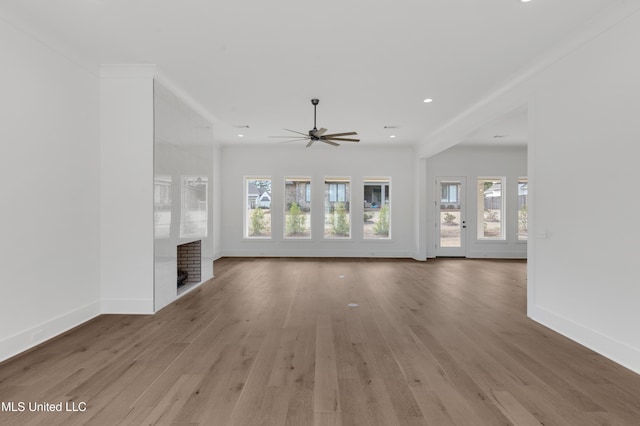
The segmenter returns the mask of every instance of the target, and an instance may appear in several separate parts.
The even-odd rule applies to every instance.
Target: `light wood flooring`
[[[220,425],[382,425],[474,425],[640,425],[640,376],[526,318],[526,264],[521,261],[442,259],[419,262],[407,260],[301,259],[225,259],[215,262],[216,277],[154,316],[104,315],[44,345],[0,365],[0,402],[87,403],[86,411],[57,413],[0,412],[1,425],[145,425],[149,424]]]

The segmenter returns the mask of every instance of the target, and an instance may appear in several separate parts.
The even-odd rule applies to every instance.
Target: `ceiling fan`
[[[288,129],[283,129],[296,134],[295,136],[269,136],[272,138],[288,138],[292,140],[284,141],[285,143],[303,140],[309,141],[305,147],[310,147],[314,142],[319,141],[333,146],[337,146],[341,145],[335,141],[346,142],[359,142],[359,139],[350,138],[346,138],[343,136],[350,136],[357,135],[357,132],[350,132],[329,134],[325,134],[327,130],[326,128],[317,129],[316,124],[316,108],[319,102],[319,99],[310,99],[314,107],[314,128],[308,131],[308,134]]]

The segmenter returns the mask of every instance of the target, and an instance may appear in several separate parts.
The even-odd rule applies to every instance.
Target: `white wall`
[[[527,177],[527,147],[485,147],[454,147],[427,159],[427,206],[426,215],[431,226],[427,226],[428,257],[434,257],[436,237],[434,224],[436,219],[434,203],[436,194],[436,186],[435,182],[437,177],[466,177],[466,190],[463,195],[466,208],[467,233],[466,240],[466,258],[527,258],[527,243],[517,240],[517,184],[519,177]],[[506,237],[504,241],[495,241],[477,240],[477,181],[478,177],[506,177],[506,199],[503,225]]]
[[[635,370],[640,373],[640,308],[640,288],[636,261],[640,232],[637,223],[640,201],[634,190],[637,179],[640,127],[638,118],[640,114],[640,56],[637,49],[640,36],[640,13],[636,13],[539,75],[536,84],[532,127],[534,146],[531,159],[535,172],[532,189],[536,239],[531,274],[534,279],[529,302],[531,316],[540,321]]]
[[[0,51],[2,55],[0,70],[0,174],[2,206],[0,213],[1,234],[0,251],[2,296],[0,300],[0,361],[81,323],[100,313],[99,238],[99,171],[98,78],[80,66],[0,19]]]
[[[306,149],[303,143],[299,146],[292,145],[284,148],[273,145],[267,147],[239,148],[224,148],[222,152],[222,234],[223,256],[284,256],[413,257],[415,253],[415,240],[413,231],[415,212],[415,155],[412,149],[369,149],[363,146],[353,147],[345,146],[335,147],[313,146]],[[249,240],[243,238],[244,180],[245,176],[270,176],[272,180],[272,240]],[[284,215],[283,197],[285,177],[312,177],[312,228],[313,235],[311,240],[287,240],[283,239]],[[362,240],[363,211],[363,181],[364,177],[391,177],[391,240]],[[351,177],[351,198],[352,238],[348,240],[323,240],[322,235],[324,216],[324,177]]]
[[[633,190],[637,175],[640,99],[640,58],[637,47],[640,36],[640,14],[638,4],[629,3],[586,29],[544,62],[545,66],[514,81],[449,127],[423,143],[419,150],[424,156],[435,149],[454,145],[469,131],[528,100],[530,117],[528,160],[529,192],[528,291],[528,315],[535,320],[640,373],[640,310],[638,306],[640,296],[635,259],[640,239],[640,230],[636,225],[640,202]]]
[[[154,68],[143,66],[103,66],[100,85],[101,163],[100,188],[101,192],[101,267],[102,307],[104,313],[153,313],[154,232],[153,225],[153,140],[154,128],[153,105],[153,82]]]

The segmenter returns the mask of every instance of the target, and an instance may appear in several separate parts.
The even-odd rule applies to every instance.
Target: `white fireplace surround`
[[[177,259],[176,246],[198,239],[202,241],[201,257],[202,273],[199,283],[213,277],[213,242],[212,191],[214,155],[212,124],[171,90],[171,84],[160,83],[154,66],[142,65],[104,65],[102,69],[100,85],[101,158],[102,224],[101,247],[103,252],[102,283],[102,311],[106,313],[151,314],[172,302],[179,296],[176,283]],[[209,183],[204,204],[198,212],[196,227],[191,226],[195,220],[184,200],[184,179],[195,176]],[[166,200],[158,200],[154,183],[162,178],[169,195]],[[160,208],[165,214],[162,224],[157,223]],[[123,270],[128,271],[125,280],[122,274]]]

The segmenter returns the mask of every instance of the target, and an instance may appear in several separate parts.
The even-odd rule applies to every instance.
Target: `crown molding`
[[[100,68],[100,78],[125,78],[130,79],[134,78],[145,79],[154,79],[157,73],[155,64],[103,64]]]

